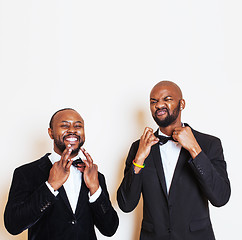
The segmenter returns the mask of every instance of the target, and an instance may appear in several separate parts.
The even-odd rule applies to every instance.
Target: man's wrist
[[[96,185],[92,187],[89,188],[90,195],[93,196],[91,195],[95,194],[95,192],[99,189],[100,185],[98,185],[100,184]]]
[[[139,165],[143,165],[143,164],[145,160],[145,158],[139,156],[135,156],[134,162]]]
[[[98,188],[92,195],[91,192],[88,193],[89,197],[89,202],[92,203],[96,201],[97,199],[101,194],[102,190],[100,184]]]
[[[54,196],[57,196],[59,192],[57,191],[59,190],[55,190],[47,180],[45,183],[51,192]]]
[[[142,157],[138,155],[136,155],[134,160],[132,161],[134,173],[137,174],[141,171],[142,167],[138,167],[140,166],[144,166],[144,164],[145,158]]]
[[[189,151],[190,154],[193,159],[197,158],[196,157],[202,150],[199,145],[192,147]]]

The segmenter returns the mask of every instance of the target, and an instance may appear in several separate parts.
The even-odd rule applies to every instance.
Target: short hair
[[[55,112],[52,116],[49,123],[49,128],[53,129],[53,121],[56,114],[62,111],[69,110],[77,111],[75,109],[71,108],[64,108],[62,109],[61,109]]]

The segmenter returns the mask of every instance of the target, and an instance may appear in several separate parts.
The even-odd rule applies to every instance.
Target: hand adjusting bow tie
[[[159,138],[159,144],[162,145],[166,143],[170,140],[175,141],[171,136],[169,137],[164,136],[160,135],[156,135],[157,138]]]
[[[81,158],[74,160],[72,164],[74,167],[79,167],[76,165],[84,163]]]

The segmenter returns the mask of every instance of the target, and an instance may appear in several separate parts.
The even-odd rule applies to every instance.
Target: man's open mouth
[[[163,109],[156,110],[155,114],[156,116],[160,116],[164,115],[168,113],[168,109],[166,108],[161,108]]]
[[[75,135],[69,135],[64,137],[64,141],[66,141],[70,143],[75,143],[80,140],[80,137]]]

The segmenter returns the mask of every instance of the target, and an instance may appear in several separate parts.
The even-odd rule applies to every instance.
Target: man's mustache
[[[63,142],[66,138],[70,137],[74,137],[78,139],[79,142],[81,138],[81,137],[75,134],[67,134],[69,135],[65,135],[63,138]]]
[[[158,111],[162,111],[165,110],[169,115],[169,112],[168,108],[164,107],[162,108],[160,108],[155,111],[155,115],[159,114],[158,113]]]

